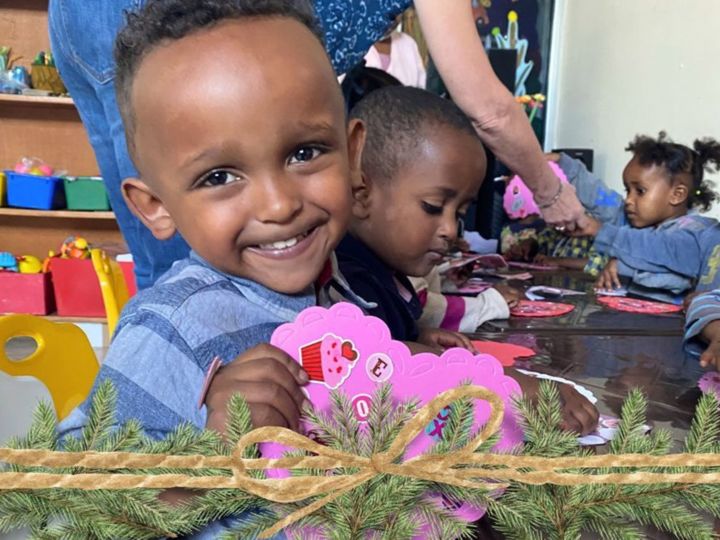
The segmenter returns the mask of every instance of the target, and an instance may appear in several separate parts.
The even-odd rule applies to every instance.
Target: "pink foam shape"
[[[283,350],[297,361],[301,348],[329,332],[351,342],[358,353],[357,364],[340,388],[350,399],[360,420],[367,409],[369,398],[382,383],[392,383],[393,398],[399,403],[414,398],[419,399],[422,406],[443,391],[453,388],[466,381],[488,388],[500,396],[504,403],[506,412],[501,427],[501,438],[493,450],[508,451],[522,442],[522,432],[513,413],[512,396],[520,393],[520,388],[515,380],[505,375],[501,364],[495,357],[485,354],[474,355],[465,349],[449,349],[440,356],[428,353],[413,355],[403,343],[393,340],[385,323],[377,318],[365,315],[353,304],[341,303],[328,308],[312,307],[302,312],[294,322],[282,325],[273,334],[271,344]],[[331,390],[325,383],[312,381],[304,389],[317,412],[329,412]],[[426,432],[418,435],[407,447],[405,460],[428,450],[437,441],[431,435],[442,422],[428,426]],[[479,429],[488,420],[491,410],[487,402],[475,400],[475,428]],[[464,503],[455,511],[459,517],[471,521],[477,519],[484,513],[483,509]],[[260,448],[263,457],[280,457],[290,449],[275,443],[261,443]],[[267,471],[271,477],[284,477],[289,474],[286,470]]]

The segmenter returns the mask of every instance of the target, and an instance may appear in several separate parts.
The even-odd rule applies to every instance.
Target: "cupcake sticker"
[[[324,335],[322,339],[300,347],[300,361],[311,382],[321,383],[332,389],[338,388],[349,376],[359,356],[353,341],[347,340],[330,333]]]

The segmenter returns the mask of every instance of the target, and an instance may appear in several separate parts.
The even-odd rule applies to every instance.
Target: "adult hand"
[[[219,370],[211,382],[205,400],[208,410],[206,426],[224,435],[228,418],[227,406],[232,395],[240,393],[249,405],[253,427],[279,426],[297,430],[303,406],[310,405],[301,389],[309,380],[307,373],[291,358],[283,351],[270,345],[263,344],[250,349]]]
[[[421,328],[419,334],[418,341],[419,343],[435,349],[443,350],[454,347],[458,347],[463,348],[471,352],[476,354],[477,352],[471,341],[466,335],[459,333],[437,328]]]
[[[606,265],[600,274],[596,282],[595,287],[601,289],[612,289],[619,288],[622,286],[618,272],[617,265],[617,259],[611,259]]]
[[[588,218],[582,205],[578,199],[576,193],[574,186],[567,184],[563,184],[561,189],[556,186],[554,192],[547,196],[539,197],[535,193],[535,200],[540,208],[544,204],[550,204],[550,206],[540,209],[542,217],[548,225],[555,227],[559,230],[570,233],[577,229],[584,229],[587,225]],[[558,188],[560,192],[555,201]]]
[[[576,237],[587,236],[592,237],[596,237],[602,227],[602,223],[598,220],[592,216],[586,215],[586,218],[582,226],[579,226],[572,231],[567,233],[570,236]]]

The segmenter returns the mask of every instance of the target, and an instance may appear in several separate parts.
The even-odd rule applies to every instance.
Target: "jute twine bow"
[[[144,488],[239,489],[271,501],[282,503],[298,502],[316,496],[322,497],[284,518],[263,532],[260,538],[267,538],[373,478],[383,474],[407,477],[462,487],[493,490],[507,487],[501,482],[512,480],[528,484],[578,485],[583,484],[650,484],[657,483],[720,484],[720,472],[689,472],[673,473],[638,471],[595,474],[590,469],[611,467],[616,468],[720,467],[720,454],[678,454],[662,456],[635,454],[550,458],[501,454],[479,454],[474,451],[500,428],[505,405],[496,394],[479,386],[461,386],[442,393],[424,406],[408,421],[386,451],[367,457],[351,454],[324,446],[290,430],[274,427],[258,428],[239,439],[234,456],[180,456],[153,454],[83,452],[79,453],[0,448],[0,461],[25,466],[52,468],[70,467],[109,470],[167,468],[188,469],[223,469],[232,471],[232,476],[191,476],[183,474],[132,474],[98,473],[61,474],[30,472],[0,472],[0,490],[67,488],[91,490]],[[462,397],[486,400],[491,405],[491,415],[480,433],[465,446],[446,454],[427,454],[397,463],[408,445],[444,407]],[[315,455],[270,459],[251,459],[242,457],[246,448],[261,442],[274,442],[309,452]],[[249,476],[248,471],[271,469],[319,470],[356,469],[353,473],[336,472],[331,475],[257,479]],[[584,472],[562,471],[581,468]]]

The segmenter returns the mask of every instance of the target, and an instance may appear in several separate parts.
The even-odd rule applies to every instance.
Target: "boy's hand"
[[[419,343],[430,347],[437,350],[438,349],[443,350],[454,347],[458,347],[466,349],[475,354],[477,352],[471,341],[466,335],[459,333],[437,328],[421,328],[418,338]]]
[[[250,349],[219,370],[211,382],[205,400],[208,410],[206,427],[224,434],[228,418],[227,411],[228,402],[233,394],[241,394],[249,405],[253,427],[279,426],[297,430],[303,406],[308,400],[300,388],[310,380],[302,367],[283,351],[270,345],[263,344]]]
[[[705,326],[702,332],[701,337],[707,341],[708,345],[706,349],[700,356],[700,366],[704,368],[710,367],[720,371],[720,320],[713,320]]]
[[[617,259],[611,259],[606,265],[600,274],[595,284],[595,288],[606,289],[614,289],[622,287],[617,268]]]
[[[518,304],[519,300],[523,298],[523,293],[519,290],[503,283],[499,283],[493,286],[503,297],[508,305],[509,308],[513,308]]]
[[[563,421],[562,428],[568,431],[572,431],[581,435],[587,435],[597,428],[599,413],[596,407],[569,384],[557,383],[562,406]],[[528,396],[534,402],[536,401],[541,379],[523,374],[511,369],[506,369],[506,374],[514,378],[520,385],[524,395]]]

